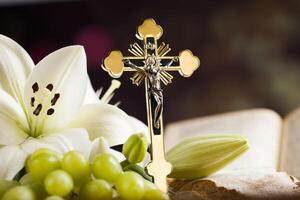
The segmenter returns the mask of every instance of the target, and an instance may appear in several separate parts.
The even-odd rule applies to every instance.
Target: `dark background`
[[[129,44],[136,41],[135,34],[136,28],[146,18],[154,18],[164,29],[164,34],[161,40],[170,43],[172,50],[170,54],[175,55],[182,49],[191,49],[201,60],[201,67],[188,80],[176,74],[172,85],[164,88],[165,101],[164,116],[167,122],[241,109],[257,107],[267,107],[275,110],[284,116],[300,105],[300,0],[270,1],[265,0],[233,1],[229,0],[219,1],[190,1],[186,0],[174,1],[84,1],[17,3],[4,3],[0,0],[0,33],[8,36],[19,42],[31,55],[36,63],[47,54],[63,46],[75,44],[81,44],[85,46],[87,54],[90,77],[95,88],[104,87],[105,89],[109,86],[111,78],[100,67],[101,61],[110,50],[119,49],[126,55]],[[128,74],[121,77],[122,85],[111,102],[123,101],[120,107],[130,114],[144,120],[146,116],[145,109],[144,88],[132,85]]]

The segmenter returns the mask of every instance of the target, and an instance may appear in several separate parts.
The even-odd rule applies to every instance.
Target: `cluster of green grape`
[[[75,199],[84,200],[111,200],[115,199],[136,200],[164,200],[169,199],[167,195],[159,190],[153,183],[143,177],[143,173],[138,173],[139,169],[144,169],[136,165],[132,165],[127,161],[120,163],[112,154],[104,153],[97,155],[91,163],[80,153],[76,151],[71,151],[67,153],[62,157],[55,152],[48,149],[39,149],[31,155],[26,162],[26,174],[19,180],[19,184],[6,191],[2,197],[2,200],[60,200],[67,199],[71,200]]]

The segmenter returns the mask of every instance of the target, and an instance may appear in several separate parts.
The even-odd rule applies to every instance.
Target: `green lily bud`
[[[189,179],[200,178],[205,177],[221,169],[234,160],[246,151],[249,147],[247,140],[237,135],[210,135],[208,136],[203,136],[193,137],[183,141],[174,147],[166,153],[166,160],[172,163],[173,169],[169,177],[174,178],[182,178]]]
[[[126,158],[129,162],[129,163],[133,164],[137,163],[142,162],[146,154],[148,146],[147,141],[147,140],[144,134],[140,133],[138,134],[134,134],[129,137],[123,146],[123,148],[122,152]]]

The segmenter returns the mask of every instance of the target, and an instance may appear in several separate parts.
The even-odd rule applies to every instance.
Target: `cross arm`
[[[160,58],[163,59],[172,59],[177,58],[178,60],[178,65],[176,66],[172,66],[172,62],[170,65],[166,65],[163,69],[165,71],[178,71],[182,76],[186,77],[190,77],[193,73],[200,65],[200,60],[198,57],[194,56],[192,52],[189,50],[185,50],[180,52],[178,57],[167,56]]]
[[[144,64],[142,62],[146,59],[143,57],[136,57],[128,56],[123,58],[123,63],[125,64],[124,67],[124,71],[139,71],[143,70],[140,68],[143,68]]]
[[[104,60],[102,67],[105,71],[109,72],[110,75],[115,78],[119,78],[122,75],[123,71],[139,71],[138,69],[143,67],[145,65],[142,63],[145,59],[145,57],[138,57],[130,56],[124,57],[120,51],[112,51]],[[157,57],[162,61],[167,61],[168,63],[163,66],[163,71],[178,71],[182,76],[187,77],[191,76],[196,69],[200,66],[200,61],[198,57],[194,56],[190,50],[185,50],[180,52],[179,56],[169,56]],[[176,59],[177,59],[178,66],[171,66]]]
[[[111,51],[108,56],[104,59],[102,66],[102,68],[106,71],[114,78],[119,78],[123,73],[123,71],[137,71],[137,69],[132,66],[141,67],[143,66],[136,63],[141,63],[144,59],[144,57],[134,57],[132,56],[124,57],[121,51]],[[128,62],[129,61],[133,64],[128,66]]]

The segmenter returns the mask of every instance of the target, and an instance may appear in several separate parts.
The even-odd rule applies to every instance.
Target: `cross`
[[[164,144],[163,139],[163,117],[162,113],[163,109],[163,95],[161,86],[161,82],[167,85],[172,82],[173,76],[167,71],[178,71],[182,76],[187,77],[191,76],[195,70],[199,67],[200,63],[198,57],[194,56],[190,50],[181,51],[178,56],[166,56],[171,50],[168,44],[162,43],[158,44],[157,40],[162,36],[163,30],[161,26],[157,25],[153,19],[147,19],[138,27],[136,37],[143,42],[141,46],[136,42],[130,45],[129,52],[133,55],[129,56],[125,56],[119,51],[111,51],[107,57],[103,60],[102,68],[110,74],[114,78],[119,78],[125,70],[126,71],[135,72],[133,76],[131,77],[132,83],[138,86],[144,81],[145,85],[147,112],[148,129],[151,137],[151,144],[150,148],[151,156],[151,161],[147,166],[147,171],[153,178],[155,183],[162,191],[167,192],[167,184],[166,177],[171,173],[172,167],[170,163],[165,160]]]

